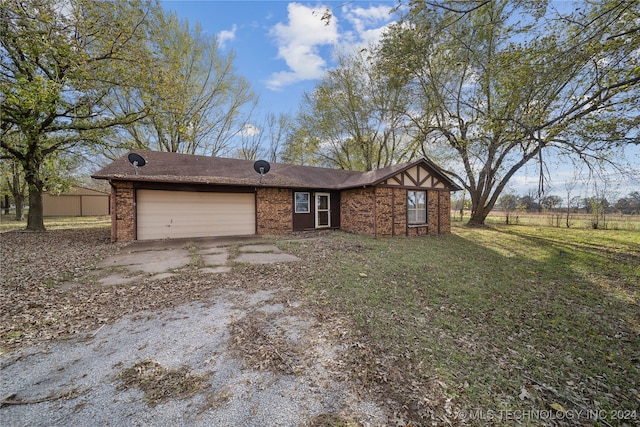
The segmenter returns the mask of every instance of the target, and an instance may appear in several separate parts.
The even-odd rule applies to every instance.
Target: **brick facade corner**
[[[123,242],[135,240],[135,199],[133,183],[129,182],[112,182],[112,198],[114,205],[111,213],[112,217],[112,223],[111,238],[112,242]]]
[[[256,229],[258,235],[270,235],[284,234],[292,232],[293,222],[293,199],[292,190],[288,189],[268,188],[258,188],[256,195]]]
[[[440,203],[439,202],[440,222],[440,234],[451,233],[451,195],[450,191],[439,191]]]

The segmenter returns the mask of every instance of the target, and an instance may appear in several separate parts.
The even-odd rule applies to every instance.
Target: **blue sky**
[[[312,89],[325,70],[333,65],[332,56],[335,50],[366,44],[377,39],[383,27],[395,18],[388,12],[395,5],[395,1],[324,1],[320,3],[295,2],[272,0],[268,1],[180,0],[161,1],[162,8],[175,12],[180,18],[187,19],[192,26],[199,21],[204,32],[217,36],[221,49],[234,51],[237,73],[250,81],[254,90],[260,97],[260,106],[263,111],[295,113],[303,93]],[[321,20],[327,7],[332,11],[332,20]]]
[[[398,4],[396,0],[374,1],[324,0],[320,2],[295,2],[284,0],[164,0],[160,3],[165,10],[175,12],[179,18],[188,20],[190,25],[200,24],[204,33],[217,36],[221,50],[234,51],[237,74],[247,79],[260,99],[257,118],[267,112],[296,114],[303,92],[312,90],[327,69],[333,66],[333,54],[338,50],[363,47],[378,39],[385,26],[392,22],[394,17],[389,11]],[[622,178],[616,173],[610,173],[617,199],[640,187],[640,147],[631,147],[625,150],[630,168],[635,175],[635,179]],[[547,184],[551,194],[566,195],[566,181],[575,181],[575,174],[571,167],[560,159],[553,159],[549,162],[551,179]],[[522,195],[536,190],[538,185],[537,166],[532,163],[511,180],[508,190]],[[594,187],[590,184],[581,191],[586,197]],[[328,7],[332,16],[328,22],[322,18]]]

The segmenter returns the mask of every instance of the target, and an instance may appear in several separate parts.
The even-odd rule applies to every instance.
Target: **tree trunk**
[[[36,175],[27,173],[26,178],[29,189],[29,209],[27,219],[27,225],[26,230],[35,231],[45,231],[43,219],[43,200],[42,195],[43,183]]]
[[[45,231],[43,219],[43,212],[42,189],[33,188],[30,184],[29,197],[29,208],[27,220],[27,225],[26,229],[33,231]]]
[[[491,209],[477,207],[472,210],[471,216],[467,224],[471,226],[481,226],[485,224],[485,220],[489,213]]]
[[[491,211],[495,202],[488,195],[484,194],[478,189],[474,189],[469,191],[472,206],[471,209],[471,215],[467,225],[474,226],[484,226],[486,218]]]
[[[22,221],[24,217],[23,210],[24,202],[24,198],[22,194],[14,194],[15,210],[16,208],[15,215],[15,220],[18,221]]]
[[[10,209],[10,199],[8,194],[5,194],[4,197],[4,213],[5,215],[9,215]]]

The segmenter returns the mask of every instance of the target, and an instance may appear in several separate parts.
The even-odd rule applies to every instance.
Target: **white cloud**
[[[231,30],[223,30],[219,32],[217,36],[218,40],[218,46],[222,48],[226,47],[226,42],[234,40],[236,36],[237,27],[234,23]]]
[[[349,4],[342,8],[345,18],[351,25],[355,33],[352,41],[358,47],[365,46],[378,42],[390,22],[395,18],[391,13],[391,7],[387,5],[373,6],[369,8],[353,7]]]
[[[390,13],[391,9],[387,4],[382,6],[371,7],[367,9],[360,7],[351,8],[348,6],[343,6],[343,11],[346,19],[351,22],[355,30],[359,33],[363,33],[368,28],[390,22],[392,18]]]
[[[304,80],[320,78],[323,74],[326,64],[325,59],[320,55],[319,48],[323,46],[334,45],[338,42],[337,20],[334,15],[330,21],[321,19],[327,9],[321,6],[313,8],[296,3],[288,3],[288,20],[286,24],[280,23],[276,24],[271,31],[271,35],[275,38],[278,48],[278,58],[284,59],[290,71],[283,71],[272,74],[267,83],[268,87],[274,90],[280,89],[284,86]]]
[[[240,135],[244,137],[252,137],[257,135],[261,133],[259,128],[252,124],[245,124],[243,128],[240,131]]]
[[[278,57],[286,62],[288,70],[272,73],[266,85],[273,90],[279,90],[288,85],[305,80],[321,79],[328,65],[327,61],[335,48],[344,51],[354,51],[378,42],[387,27],[395,18],[389,5],[373,6],[368,8],[356,7],[350,2],[338,10],[331,10],[324,6],[311,7],[296,3],[289,3],[287,22],[275,24],[270,33],[278,47]],[[323,19],[327,10],[331,13],[330,19]],[[329,53],[321,51],[321,47],[329,47]]]

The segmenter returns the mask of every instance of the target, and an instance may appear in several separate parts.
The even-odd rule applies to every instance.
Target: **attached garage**
[[[450,192],[461,190],[439,167],[426,158],[365,172],[273,163],[267,173],[257,173],[254,161],[163,152],[140,151],[126,154],[96,173],[92,178],[108,180],[111,187],[111,239],[115,242],[213,236],[274,235],[306,230],[334,228],[349,232],[380,237],[430,235],[450,232]],[[144,164],[133,167],[130,156],[135,160],[141,158]]]
[[[147,190],[136,190],[136,222],[137,240],[144,240],[215,236],[227,236],[252,235],[256,233],[255,193],[235,193]]]

